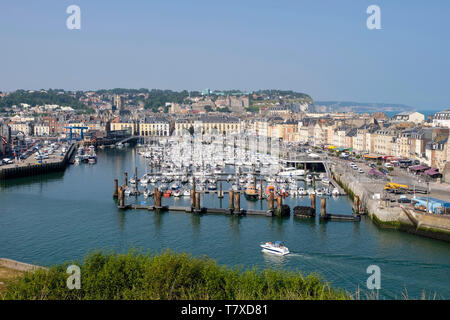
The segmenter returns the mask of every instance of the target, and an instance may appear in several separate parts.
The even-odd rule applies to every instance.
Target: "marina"
[[[203,136],[199,140],[190,136],[159,139],[137,148],[137,154],[145,159],[145,174],[139,179],[137,166],[134,170],[134,175],[128,179],[128,173],[124,172],[123,184],[119,187],[118,178],[114,180],[113,198],[118,198],[118,208],[124,210],[131,209],[135,210],[142,209],[152,211],[180,211],[188,213],[209,214],[255,215],[272,216],[290,216],[291,208],[282,201],[287,197],[299,197],[308,196],[311,200],[311,212],[308,217],[314,217],[316,197],[321,197],[321,207],[320,218],[324,220],[361,221],[355,210],[352,215],[326,213],[326,197],[335,197],[345,194],[329,175],[326,163],[322,163],[325,169],[322,173],[306,170],[306,162],[302,164],[304,169],[284,166],[286,162],[279,155],[279,150],[273,153],[259,151],[259,145],[249,148],[248,141],[253,138],[247,136],[233,137],[228,144],[225,137]],[[229,202],[228,208],[212,208],[201,205],[200,194],[211,193],[222,199],[227,193]],[[248,201],[267,200],[267,210],[249,210],[241,208],[241,194]],[[162,198],[181,197],[190,197],[190,207],[178,207],[163,205]],[[145,196],[140,205],[127,203],[128,197],[134,197],[136,202],[141,195]],[[147,204],[150,197],[154,197],[152,204]],[[224,183],[229,190],[224,192]],[[150,173],[147,171],[150,166]]]
[[[125,253],[130,247],[159,252],[168,249],[178,252],[187,252],[197,256],[207,255],[222,264],[237,266],[300,270],[305,274],[317,272],[334,285],[354,292],[358,287],[364,288],[367,278],[366,267],[373,264],[379,265],[382,271],[382,282],[381,297],[400,297],[405,287],[410,297],[419,297],[423,290],[446,297],[450,295],[447,284],[450,270],[450,252],[447,243],[392,231],[379,229],[364,215],[358,223],[347,223],[320,218],[321,199],[326,197],[326,212],[352,217],[354,203],[346,196],[315,196],[314,203],[318,214],[306,219],[296,213],[295,207],[311,208],[311,195],[283,197],[283,204],[290,206],[290,216],[268,217],[252,212],[265,212],[269,209],[267,200],[248,201],[243,194],[240,198],[241,209],[248,211],[246,215],[216,213],[198,214],[182,210],[191,207],[190,193],[179,197],[162,197],[162,207],[167,207],[167,211],[147,210],[153,206],[154,196],[125,196],[126,205],[145,208],[140,210],[123,210],[118,208],[118,199],[113,200],[114,179],[123,184],[124,171],[132,179],[136,168],[140,179],[146,173],[153,177],[158,172],[155,166],[152,176],[148,159],[139,154],[142,148],[125,147],[119,148],[105,148],[96,150],[98,161],[96,165],[71,165],[64,172],[5,181],[0,182],[2,210],[0,228],[0,242],[8,244],[0,247],[0,256],[42,266],[82,258],[88,251],[96,249],[114,249]],[[199,192],[201,207],[225,210],[229,208],[228,193],[234,183],[222,180],[223,198],[218,197],[220,186],[217,180],[218,190]],[[289,249],[290,254],[283,256],[262,254],[258,244],[269,239],[282,240]],[[144,189],[139,182],[136,187],[144,193]],[[233,171],[233,167],[225,167],[225,171]],[[225,179],[232,173],[225,172]]]

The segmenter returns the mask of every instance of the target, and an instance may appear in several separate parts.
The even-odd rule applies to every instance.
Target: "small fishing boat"
[[[173,196],[176,197],[181,197],[182,195],[182,191],[180,189],[176,189],[178,190],[173,191]]]
[[[258,193],[255,187],[256,186],[248,186],[245,191],[244,194],[246,199],[250,201],[256,201],[258,198]]]
[[[274,243],[270,242],[268,242],[260,244],[260,245],[262,248],[262,252],[263,252],[280,255],[286,255],[290,253],[288,248],[287,247],[283,245],[281,241],[275,241]]]

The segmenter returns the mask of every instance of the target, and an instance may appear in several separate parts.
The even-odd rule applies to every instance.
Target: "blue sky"
[[[2,0],[0,4],[0,90],[53,88],[74,89],[93,89],[121,87],[201,90],[205,88],[254,90],[271,88],[288,89],[308,93],[316,100],[344,100],[370,102],[403,103],[422,109],[442,109],[450,107],[449,75],[450,71],[450,24],[448,20],[450,1],[442,0],[427,1],[401,0],[378,1],[352,0],[266,1],[212,1],[143,1],[63,0],[45,1]],[[67,30],[66,25],[66,9],[71,3],[81,7],[81,30]],[[368,30],[366,26],[367,7],[372,4],[380,5],[382,30]]]

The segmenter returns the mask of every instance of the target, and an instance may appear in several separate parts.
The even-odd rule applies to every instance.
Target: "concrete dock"
[[[75,151],[77,146],[74,142],[73,142],[66,152],[64,156],[55,156],[54,158],[43,161],[41,164],[37,164],[33,156],[31,156],[22,163],[6,165],[0,167],[0,180],[3,180],[36,175],[62,171],[64,171],[69,162],[70,158]]]

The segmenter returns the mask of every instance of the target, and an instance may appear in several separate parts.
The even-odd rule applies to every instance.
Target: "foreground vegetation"
[[[74,262],[55,266],[49,269],[26,273],[8,285],[3,299],[192,299],[222,299],[229,300],[252,299],[350,299],[351,295],[342,290],[337,290],[332,288],[315,275],[309,275],[305,277],[298,273],[268,269],[264,270],[243,270],[220,266],[214,261],[208,258],[197,258],[184,254],[175,254],[169,251],[156,255],[144,254],[135,250],[125,254],[95,252],[88,255],[82,263]],[[70,264],[75,264],[81,267],[81,289],[69,290],[66,285],[69,276],[65,271]]]

